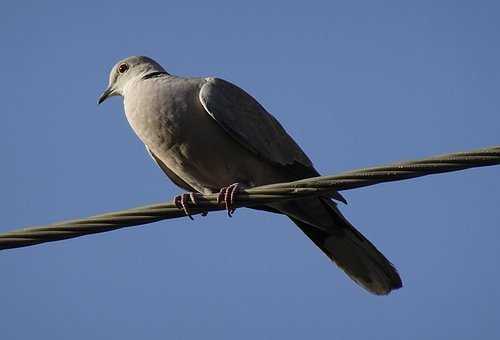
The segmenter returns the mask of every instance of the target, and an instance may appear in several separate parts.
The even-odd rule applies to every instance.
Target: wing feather
[[[312,162],[302,150],[288,134],[278,121],[269,113],[250,95],[235,85],[219,78],[207,78],[206,82],[200,89],[199,98],[206,111],[222,128],[242,145],[253,153],[271,163],[282,165],[291,165],[298,163],[307,168],[313,168]]]

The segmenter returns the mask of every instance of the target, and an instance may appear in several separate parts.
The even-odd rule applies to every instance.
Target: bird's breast
[[[132,128],[145,145],[173,172],[191,186],[201,192],[211,192],[219,188],[236,182],[240,182],[248,185],[254,185],[273,180],[270,165],[264,164],[239,143],[234,140],[205,110],[198,98],[198,87],[177,86],[174,92],[164,87],[152,87],[141,88],[140,93],[129,97],[127,92],[124,100],[126,116]]]
[[[156,86],[154,82],[146,83],[135,89],[129,89],[124,101],[125,113],[128,121],[134,131],[141,140],[152,150],[160,149],[170,149],[183,140],[187,130],[190,113],[194,111],[190,107],[194,104],[185,99],[189,96],[175,96],[162,86]]]

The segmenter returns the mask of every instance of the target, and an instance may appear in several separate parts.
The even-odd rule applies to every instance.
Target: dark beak
[[[113,90],[111,88],[107,88],[100,97],[98,101],[98,104],[101,104],[103,102],[111,95]]]

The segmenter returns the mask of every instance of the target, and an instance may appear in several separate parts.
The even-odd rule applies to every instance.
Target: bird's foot
[[[189,204],[191,203],[195,206],[198,206],[198,202],[196,198],[198,194],[198,193],[191,192],[189,193],[185,193],[181,195],[177,195],[174,199],[173,203],[181,210],[183,210],[187,217],[188,216],[191,220],[195,220],[194,219],[191,214],[191,212],[189,208]],[[206,211],[201,213],[202,216],[206,216],[208,214]]]
[[[236,196],[237,192],[241,189],[241,184],[239,183],[234,183],[226,187],[221,188],[218,194],[217,201],[218,205],[225,201],[225,206],[229,217],[232,217],[232,214],[235,212],[236,208],[234,208],[234,204],[236,200]]]

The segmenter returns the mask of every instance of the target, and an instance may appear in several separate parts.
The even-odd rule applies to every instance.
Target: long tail
[[[379,295],[385,295],[394,290],[402,287],[402,281],[396,269],[376,247],[349,223],[337,208],[335,203],[328,199],[316,198],[297,201],[290,201],[276,208],[287,215],[309,238],[355,282],[370,292]]]

